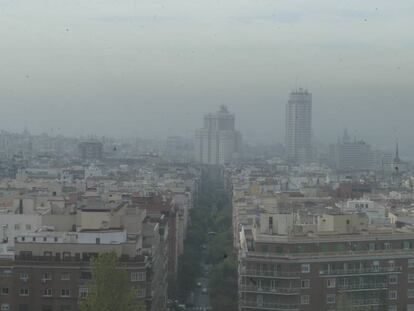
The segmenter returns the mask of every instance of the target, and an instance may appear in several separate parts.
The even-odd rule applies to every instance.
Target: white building
[[[303,164],[309,162],[312,157],[312,148],[311,144],[312,128],[312,95],[306,90],[299,88],[291,93],[286,108],[286,143],[288,159],[294,162]]]
[[[0,244],[2,243],[13,249],[16,237],[25,234],[32,233],[41,227],[41,216],[33,214],[16,214],[0,214]]]
[[[219,112],[205,115],[204,120],[204,127],[196,131],[194,143],[195,151],[195,159],[197,162],[205,164],[220,165],[228,163],[235,159],[240,150],[241,136],[239,132],[235,130],[235,118],[234,114],[229,113],[226,107],[222,106]]]

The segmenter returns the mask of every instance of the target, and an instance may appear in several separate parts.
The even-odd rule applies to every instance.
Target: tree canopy
[[[145,306],[141,303],[137,303],[134,297],[134,291],[132,288],[131,283],[126,270],[120,267],[117,256],[115,252],[103,253],[96,257],[92,258],[91,263],[92,280],[88,285],[88,295],[86,299],[81,302],[81,311],[145,311]]]

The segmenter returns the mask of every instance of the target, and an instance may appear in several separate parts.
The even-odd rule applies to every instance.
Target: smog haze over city
[[[0,48],[1,52],[0,97],[2,110],[0,121],[2,129],[20,132],[26,127],[32,132],[75,136],[86,135],[160,138],[172,135],[190,137],[204,115],[225,103],[237,116],[237,126],[247,141],[274,143],[284,141],[285,107],[290,92],[300,85],[313,94],[313,136],[324,143],[335,142],[346,127],[352,137],[366,140],[377,147],[392,150],[397,136],[404,150],[411,153],[414,149],[410,144],[413,130],[412,119],[414,112],[413,64],[414,46],[413,22],[414,6],[413,1],[356,1],[301,0],[295,1],[266,0],[188,1],[181,0],[103,1],[21,1],[3,0],[0,4]]]
[[[414,57],[414,0],[0,0],[0,311],[414,311]]]

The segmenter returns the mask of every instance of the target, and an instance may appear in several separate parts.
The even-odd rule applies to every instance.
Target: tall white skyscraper
[[[312,157],[312,147],[311,143],[312,133],[312,95],[306,90],[300,88],[292,92],[291,92],[286,108],[286,146],[288,159],[294,162],[302,164],[309,162]]]
[[[215,165],[221,165],[231,162],[240,151],[241,137],[240,133],[235,130],[235,115],[229,112],[226,106],[221,106],[220,111],[214,113],[210,113],[204,116],[204,128],[196,130],[194,143],[195,153],[195,160],[200,163]]]

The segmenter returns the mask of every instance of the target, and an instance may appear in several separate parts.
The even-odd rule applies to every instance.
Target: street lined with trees
[[[205,273],[203,265],[212,266],[206,276],[209,280],[209,292],[212,311],[237,311],[237,255],[233,248],[232,219],[232,206],[228,195],[225,190],[219,169],[210,168],[203,170],[198,198],[194,208],[190,211],[190,222],[184,247],[184,254],[179,258],[178,277],[178,301],[188,302],[197,284],[197,279]]]

